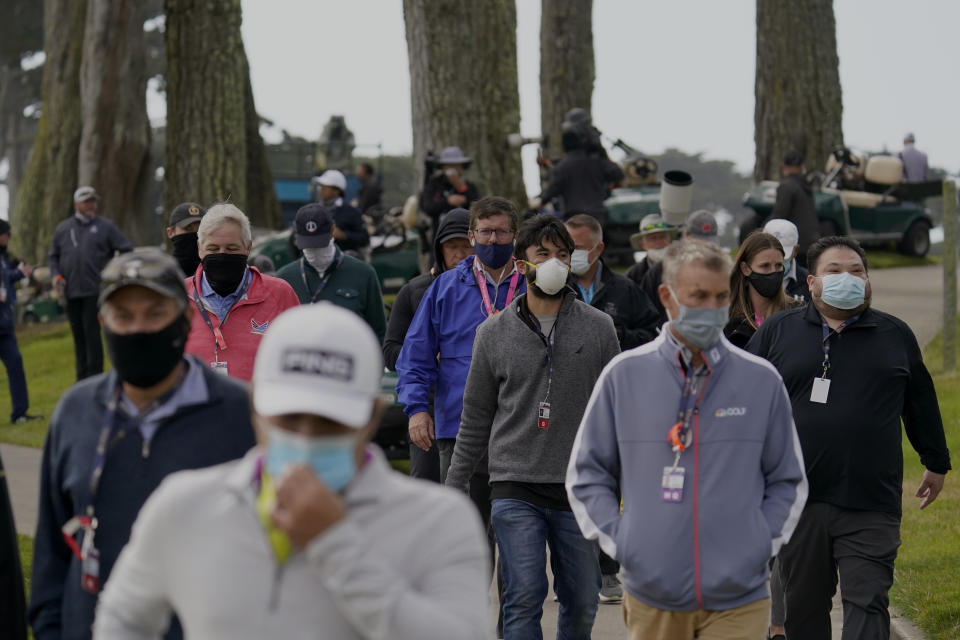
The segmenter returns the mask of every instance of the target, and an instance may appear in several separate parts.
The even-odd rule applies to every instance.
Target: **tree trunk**
[[[265,146],[259,131],[260,119],[256,111],[250,78],[248,61],[244,53],[243,62],[243,72],[245,79],[244,99],[245,115],[246,157],[247,215],[260,226],[271,228],[279,228],[283,225],[282,212],[273,183],[272,173],[267,160]]]
[[[71,214],[72,194],[77,185],[77,160],[82,128],[79,79],[86,14],[86,0],[44,0],[44,44],[46,55],[43,76],[43,106],[37,134],[12,217],[14,248],[26,261],[45,262],[53,232],[58,222]]]
[[[439,152],[444,146],[457,145],[472,159],[482,194],[504,196],[522,204],[526,201],[519,150],[507,147],[506,137],[509,133],[518,132],[520,120],[516,46],[516,8],[513,0],[492,0],[481,2],[469,0],[403,0],[410,70],[414,158],[419,184],[423,179],[423,161],[427,151]]]
[[[540,80],[541,132],[549,136],[549,149],[552,156],[561,156],[561,124],[567,111],[578,106],[590,112],[595,78],[595,70],[592,25],[593,0],[541,0],[540,52]]]
[[[79,183],[93,185],[102,196],[100,211],[123,229],[134,244],[156,244],[162,238],[152,237],[154,216],[146,207],[147,182],[150,178],[150,129],[145,102],[146,78],[143,23],[145,18],[144,4],[138,0],[88,0],[87,13],[80,81],[83,122],[78,169]]]
[[[244,211],[255,225],[274,227],[279,219],[279,208],[266,162],[249,80],[249,73],[240,31],[242,17],[240,0],[166,0],[167,110],[165,181],[165,206],[168,211],[181,202],[191,200],[207,205],[228,199]]]
[[[786,150],[793,148],[803,152],[808,169],[821,168],[834,147],[843,144],[842,125],[842,99],[839,75],[833,0],[757,0],[757,34],[755,132],[756,158],[754,175],[757,180],[778,179],[780,159]]]

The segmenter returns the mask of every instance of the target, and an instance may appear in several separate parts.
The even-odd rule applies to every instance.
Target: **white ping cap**
[[[300,413],[317,415],[353,428],[362,428],[370,422],[375,400],[380,393],[383,368],[381,348],[373,332],[357,314],[328,302],[300,306],[285,311],[272,322],[258,349],[253,376],[253,404],[257,413],[266,416]]]
[[[794,249],[798,243],[798,231],[796,226],[790,221],[783,219],[771,219],[763,226],[763,231],[774,236],[779,240],[783,247],[786,260],[790,260]]]

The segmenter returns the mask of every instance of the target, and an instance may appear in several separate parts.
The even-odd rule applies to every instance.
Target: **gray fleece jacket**
[[[566,486],[571,508],[586,539],[596,539],[606,553],[621,563],[625,591],[650,606],[669,611],[728,610],[767,597],[767,562],[792,535],[806,500],[807,486],[801,449],[793,420],[790,400],[779,374],[770,363],[735,347],[723,337],[702,354],[709,371],[691,421],[692,445],[680,455],[679,466],[686,470],[681,500],[663,501],[663,474],[675,461],[666,433],[677,420],[686,373],[682,363],[691,357],[665,326],[657,340],[622,354],[608,365],[597,382],[571,454]]]
[[[608,315],[583,303],[570,291],[565,297],[557,317],[553,338],[552,358],[548,359],[547,341],[539,330],[539,324],[526,307],[526,295],[518,298],[504,311],[484,321],[478,328],[464,394],[460,428],[445,484],[465,490],[476,465],[488,451],[490,482],[563,483],[573,442],[593,386],[606,364],[619,353],[619,344],[613,322]],[[538,422],[539,403],[547,398],[549,362],[554,370],[549,398],[550,416],[547,428],[541,428]]]

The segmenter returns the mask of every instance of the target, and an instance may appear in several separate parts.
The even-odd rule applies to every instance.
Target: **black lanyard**
[[[548,334],[546,337],[538,327],[537,334],[546,342],[547,350],[544,361],[544,365],[547,369],[547,388],[546,395],[543,401],[544,403],[548,402],[552,386],[554,352],[556,339],[558,335],[557,328],[559,321],[559,312]]]
[[[830,365],[830,344],[829,339],[832,333],[830,328],[826,321],[822,321],[822,348],[824,357],[822,366],[823,366],[821,378],[826,378]],[[838,333],[848,326],[859,320],[859,315],[855,315],[842,322],[838,327],[836,333]]]
[[[94,505],[110,444],[114,437],[114,429],[121,391],[119,383],[111,396],[104,414],[95,452],[89,484],[89,498],[85,513],[92,518],[94,514]],[[144,418],[171,399],[180,387],[182,383],[182,377],[173,388],[155,400],[119,428],[116,433],[125,435],[140,426]],[[186,375],[185,369],[182,375]]]
[[[332,266],[326,270],[326,274],[320,280],[317,290],[311,295],[307,279],[305,265],[305,258],[301,256],[300,263],[300,271],[304,287],[308,296],[311,298],[310,302],[315,303],[332,276],[339,268],[343,260],[343,254],[341,254]]]

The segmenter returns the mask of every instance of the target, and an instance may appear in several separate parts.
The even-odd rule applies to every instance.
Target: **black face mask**
[[[147,333],[119,334],[113,332],[105,324],[103,328],[107,348],[111,361],[121,380],[139,388],[149,388],[163,380],[183,358],[189,326],[185,315],[181,314],[171,324],[157,332]]]
[[[199,257],[198,246],[198,234],[195,232],[176,235],[171,238],[173,247],[172,254],[177,261],[186,276],[190,276],[194,274],[201,262]]]
[[[768,274],[762,274],[754,272],[747,276],[747,279],[756,291],[762,296],[769,299],[774,298],[781,288],[784,277],[784,271],[775,271]]]
[[[217,294],[224,297],[236,291],[242,281],[247,265],[247,255],[240,254],[216,253],[208,255],[202,259],[203,270],[210,285]]]

